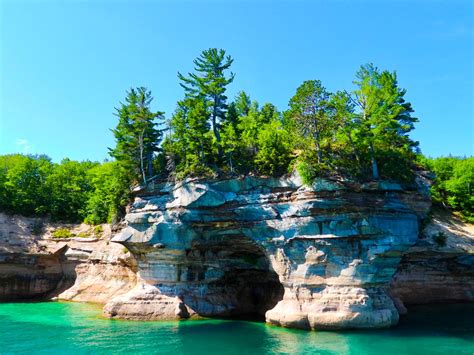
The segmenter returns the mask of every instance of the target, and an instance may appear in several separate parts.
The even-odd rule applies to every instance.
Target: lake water
[[[313,354],[375,354],[379,355],[402,354],[447,354],[451,355],[474,354],[474,304],[429,306],[412,308],[409,315],[403,317],[398,327],[387,330],[331,332],[291,330],[276,327],[257,322],[217,320],[170,322],[136,322],[104,319],[100,317],[101,307],[89,304],[50,302],[46,303],[14,303],[0,304],[0,354],[26,353],[31,354],[154,354]]]

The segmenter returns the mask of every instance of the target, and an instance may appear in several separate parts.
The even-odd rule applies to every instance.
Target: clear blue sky
[[[107,157],[107,148],[114,144],[110,130],[116,123],[114,109],[123,98],[127,89],[133,86],[147,86],[154,94],[153,109],[165,111],[168,118],[183,95],[176,76],[177,71],[186,72],[192,70],[192,60],[204,49],[211,47],[223,48],[235,58],[233,69],[237,76],[229,91],[229,97],[233,97],[238,90],[245,90],[260,103],[271,102],[283,111],[297,86],[304,80],[320,79],[329,90],[351,89],[354,74],[361,63],[372,62],[381,68],[397,71],[400,85],[408,90],[407,96],[420,120],[412,137],[420,141],[422,151],[429,156],[474,154],[473,35],[473,1],[289,1],[173,1],[38,1],[0,0],[1,51],[0,134],[0,154],[13,152],[46,153],[57,162],[63,158],[101,160]]]

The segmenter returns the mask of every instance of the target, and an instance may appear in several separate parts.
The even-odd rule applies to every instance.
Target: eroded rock
[[[127,217],[128,227],[112,240],[125,245],[137,259],[138,275],[142,286],[110,301],[103,312],[112,317],[135,319],[174,319],[197,315],[206,316],[235,316],[247,314],[264,314],[267,322],[283,326],[311,329],[326,329],[387,327],[398,323],[398,311],[389,293],[389,286],[403,253],[418,241],[419,223],[429,209],[430,199],[417,186],[409,187],[386,183],[358,185],[326,180],[317,181],[312,188],[302,186],[300,178],[268,179],[247,177],[243,179],[201,182],[188,181],[176,185],[158,185],[145,196],[138,196]]]

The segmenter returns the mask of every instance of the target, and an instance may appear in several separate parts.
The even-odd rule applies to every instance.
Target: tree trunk
[[[218,156],[219,160],[221,160],[222,156],[221,138],[220,135],[217,125],[217,110],[219,102],[219,98],[215,94],[214,99],[214,103],[212,117],[212,124],[213,132],[217,142]]]
[[[148,171],[148,176],[153,177],[154,173],[153,168],[153,157],[151,152],[147,154]]]
[[[317,153],[317,158],[318,164],[321,164],[322,162],[322,154],[320,146],[319,137],[319,133],[315,133],[314,140],[315,138],[315,142]]]
[[[139,141],[140,159],[140,167],[143,180],[143,181],[146,186],[146,176],[144,168],[144,159],[143,155],[144,151],[144,145],[143,141],[144,129],[139,136]]]
[[[372,143],[369,143],[369,147],[371,160],[372,166],[372,175],[374,180],[378,180],[379,179],[379,175],[378,166],[377,162],[375,158],[375,154],[374,150],[373,145]]]

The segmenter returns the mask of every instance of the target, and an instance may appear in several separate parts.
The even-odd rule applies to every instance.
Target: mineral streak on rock
[[[402,186],[391,183],[354,184],[320,179],[311,187],[304,187],[297,176],[279,179],[250,177],[215,181],[186,181],[181,183],[156,185],[135,199],[126,217],[127,227],[112,240],[123,245],[136,257],[139,283],[132,291],[108,301],[103,312],[110,317],[137,319],[180,319],[195,316],[224,316],[261,315],[270,323],[283,326],[310,329],[368,328],[390,327],[398,322],[399,314],[389,293],[390,282],[396,271],[403,253],[417,242],[420,222],[430,208],[430,201],[424,186]]]

